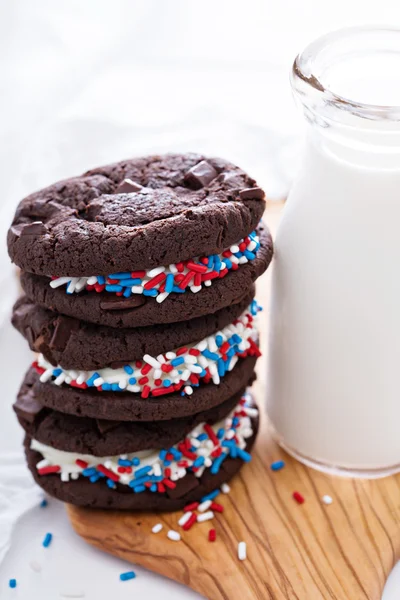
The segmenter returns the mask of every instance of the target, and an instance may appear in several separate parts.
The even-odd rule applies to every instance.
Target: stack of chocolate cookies
[[[27,460],[36,482],[50,494],[69,503],[102,508],[175,510],[208,494],[232,477],[249,458],[258,427],[258,411],[247,388],[254,380],[254,368],[259,354],[254,281],[266,270],[272,258],[272,240],[261,220],[265,205],[264,193],[244,171],[221,159],[188,154],[154,156],[130,160],[92,170],[82,176],[59,182],[22,200],[8,234],[9,257],[22,269],[21,282],[25,295],[14,305],[13,322],[37,355],[22,384],[14,409],[24,430]]]

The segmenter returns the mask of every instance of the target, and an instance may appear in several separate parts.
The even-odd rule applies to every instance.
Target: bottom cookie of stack
[[[55,447],[63,435],[57,436],[57,418],[53,419],[53,445],[48,445],[36,438],[44,439],[39,423],[34,427],[19,419],[26,431],[25,445],[28,464],[36,481],[46,492],[68,503],[84,506],[130,510],[178,510],[190,502],[199,500],[232,478],[245,463],[251,460],[250,452],[253,446],[258,429],[258,411],[251,395],[247,392],[237,395],[216,408],[192,417],[193,428],[187,431],[187,423],[182,422],[170,435],[175,436],[174,443],[163,448],[149,449],[143,441],[143,450],[132,452],[132,448],[139,444],[132,437],[132,445],[127,438],[126,453],[98,456],[93,453],[102,446],[93,442],[92,453],[66,451]],[[118,437],[110,429],[108,449],[114,446],[112,440]],[[88,428],[93,427],[92,419],[85,419]],[[176,440],[180,427],[183,435]],[[62,414],[58,425],[62,429]]]

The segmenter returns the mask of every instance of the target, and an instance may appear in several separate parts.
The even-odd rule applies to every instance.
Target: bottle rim
[[[291,73],[291,84],[293,90],[304,106],[307,111],[324,116],[333,121],[342,121],[345,112],[346,124],[351,126],[353,118],[361,118],[373,121],[400,122],[400,104],[376,104],[364,102],[347,97],[333,90],[324,82],[323,71],[329,65],[329,61],[334,61],[356,52],[360,54],[364,51],[398,55],[400,65],[400,28],[388,26],[366,26],[344,28],[325,34],[311,43],[295,58]]]

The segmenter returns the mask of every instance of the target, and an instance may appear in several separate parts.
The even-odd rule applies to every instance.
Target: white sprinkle
[[[257,417],[258,415],[258,409],[249,407],[243,407],[244,412],[250,417]]]
[[[164,365],[166,361],[163,355],[164,354],[159,354],[157,357],[158,362],[162,365],[163,363]]]
[[[201,341],[195,346],[200,352],[204,351],[207,347],[207,340],[205,339]]]
[[[156,462],[153,466],[153,475],[157,477],[161,476],[161,468],[160,463]]]
[[[165,292],[160,293],[156,296],[156,300],[158,303],[162,303],[169,295],[169,292],[163,291]]]
[[[198,515],[197,520],[197,521],[201,523],[206,521],[211,520],[214,518],[214,512],[212,511],[208,511]]]
[[[33,560],[31,561],[30,561],[29,565],[33,571],[38,572],[40,572],[42,569],[41,565],[37,561]]]
[[[328,505],[332,504],[333,500],[329,495],[324,495],[322,498],[323,503],[327,505]]]
[[[221,486],[221,492],[225,494],[229,494],[231,490],[230,486],[226,483],[223,483]]]
[[[185,394],[189,395],[189,396],[193,394],[193,388],[190,386],[185,386],[184,389]]]
[[[234,264],[239,264],[239,260],[236,256],[232,255],[230,258],[231,262],[236,263]]]
[[[190,288],[191,292],[196,293],[198,293],[202,288],[201,284],[200,286],[191,286]]]
[[[159,524],[154,525],[152,529],[153,534],[154,533],[158,533],[163,529],[163,525],[161,523],[157,523]]]
[[[50,287],[55,288],[57,288],[64,284],[69,283],[70,279],[69,277],[60,277],[56,279],[51,281],[50,283]]]
[[[210,287],[212,285],[212,281],[210,280],[205,280],[207,281],[203,282],[206,287]]]
[[[212,466],[212,462],[211,458],[207,457],[206,459],[205,457],[204,467],[208,468]]]
[[[239,560],[244,561],[247,557],[247,547],[245,542],[243,541],[238,543],[238,556]]]
[[[178,522],[178,525],[182,527],[186,524],[191,517],[193,513],[191,511],[187,511],[189,512],[184,513]]]
[[[60,596],[63,598],[84,598],[85,596],[85,592],[81,590],[77,591],[71,590],[73,591],[64,591],[60,592]]]
[[[167,536],[170,540],[175,541],[180,541],[181,537],[179,533],[173,530],[169,530],[167,534]]]
[[[71,479],[76,480],[79,478],[79,474],[78,472],[74,472],[72,473],[71,474]]]
[[[239,258],[239,264],[244,264],[248,263],[248,260],[246,256],[243,256]]]
[[[42,374],[41,374],[39,379],[41,383],[45,383],[46,382],[51,378],[53,373],[53,368],[45,370]]]
[[[210,507],[212,503],[212,501],[210,500],[206,500],[199,505],[197,510],[201,513],[203,513],[207,511]]]
[[[45,459],[43,459],[36,464],[36,468],[39,469],[49,466],[50,463],[49,460]]]
[[[143,356],[143,360],[147,363],[151,365],[154,369],[160,369],[161,367],[160,363],[155,358],[148,354],[146,354]]]
[[[104,379],[100,377],[99,377],[93,381],[94,386],[96,386],[96,387],[100,386],[104,383]]]
[[[147,272],[147,276],[151,278],[152,278],[160,274],[161,273],[165,272],[166,269],[165,266],[160,266],[162,267],[157,267]]]
[[[235,430],[233,429],[229,429],[225,434],[225,438],[229,440],[233,438],[235,435]]]
[[[239,246],[237,245],[233,245],[230,247],[230,251],[234,254],[240,252]]]
[[[95,285],[97,282],[97,276],[92,276],[87,279],[87,284],[90,285]]]
[[[253,240],[252,239],[248,245],[247,249],[250,251],[253,251],[256,247],[257,245],[255,241]]]
[[[182,381],[187,381],[189,378],[191,373],[189,369],[185,369],[182,373],[180,377]]]
[[[61,481],[66,482],[70,481],[69,480],[69,476],[68,472],[63,471],[60,476]]]
[[[132,286],[131,289],[132,293],[137,294],[142,294],[144,289],[143,286]]]
[[[172,359],[176,358],[176,354],[174,352],[170,351],[165,354],[165,355],[168,361],[169,360],[174,360]]]
[[[81,277],[83,278],[80,278],[75,287],[75,291],[79,292],[80,291],[86,286],[87,280],[85,277]]]
[[[64,381],[66,376],[65,373],[62,372],[60,375],[58,375],[54,381],[54,384],[60,386]]]
[[[190,441],[192,446],[196,448],[199,448],[201,446],[201,442],[195,438],[191,438]]]
[[[86,379],[86,375],[85,372],[81,372],[77,378],[76,380],[78,385],[80,385],[84,383]]]

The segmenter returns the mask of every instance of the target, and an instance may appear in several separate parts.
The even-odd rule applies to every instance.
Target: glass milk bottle
[[[306,464],[330,472],[368,477],[381,477],[400,470],[400,30],[385,28],[351,28],[326,35],[309,46],[295,61],[291,78],[293,90],[307,122],[307,138],[302,162],[285,207],[276,237],[271,312],[267,409],[276,439],[287,451]]]

